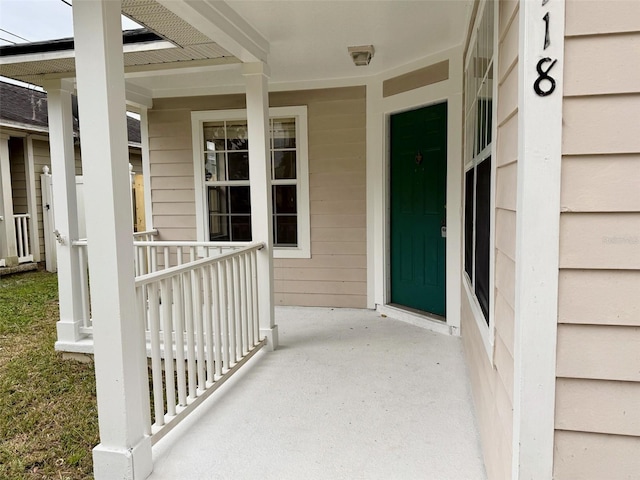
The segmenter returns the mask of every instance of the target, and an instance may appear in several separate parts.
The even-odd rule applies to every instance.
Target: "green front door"
[[[445,283],[446,274],[445,263],[446,240],[445,235],[445,223],[447,139],[447,104],[443,103],[391,116],[391,303],[400,305],[444,316],[446,300]]]

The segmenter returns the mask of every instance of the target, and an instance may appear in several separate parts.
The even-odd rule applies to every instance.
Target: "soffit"
[[[177,67],[186,66],[187,62],[200,61],[208,65],[226,64],[239,62],[230,53],[169,10],[152,0],[122,0],[122,13],[152,30],[173,44],[173,48],[147,50],[125,51],[124,56],[125,70],[136,71],[136,67],[172,64]],[[32,61],[25,55],[25,61],[0,65],[0,75],[27,82],[38,84],[45,78],[55,77],[62,78],[75,76],[75,60],[71,51],[66,58],[53,58],[56,51],[49,55],[45,54],[39,56],[37,61]]]

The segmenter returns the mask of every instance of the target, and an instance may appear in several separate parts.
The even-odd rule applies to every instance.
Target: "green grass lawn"
[[[55,274],[44,272],[31,272],[0,278],[0,479],[79,479],[92,478],[91,450],[98,442],[98,431],[93,363],[83,364],[70,360],[62,360],[61,355],[54,351],[58,313],[57,279]]]

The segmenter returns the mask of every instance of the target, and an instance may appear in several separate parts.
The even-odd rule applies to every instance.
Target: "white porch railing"
[[[14,214],[14,218],[16,235],[16,244],[19,263],[33,262],[33,255],[31,254],[29,232],[29,224],[30,214]]]
[[[137,277],[135,282],[138,308],[138,317],[145,328],[150,345],[153,405],[148,421],[148,431],[154,444],[201,402],[216,389],[260,348],[265,344],[259,337],[258,308],[258,290],[256,272],[256,253],[263,244],[249,244],[238,249],[212,257],[204,258]]]
[[[165,270],[172,267],[179,266],[205,258],[211,258],[251,245],[247,242],[201,242],[179,241],[151,241],[157,234],[157,230],[134,233],[134,239],[146,239],[142,241],[133,241],[134,255],[134,269],[136,278],[142,275]],[[80,239],[71,243],[76,248],[80,269],[81,300],[83,316],[80,332],[85,335],[92,335],[93,327],[90,308],[90,297],[88,259],[87,252],[88,244],[87,239]]]

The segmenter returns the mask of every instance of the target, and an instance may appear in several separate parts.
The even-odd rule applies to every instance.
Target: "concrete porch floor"
[[[261,352],[194,413],[155,446],[152,480],[201,479],[386,479],[481,480],[486,478],[460,339],[431,332],[366,310],[282,307],[275,309],[281,345],[276,352]]]

